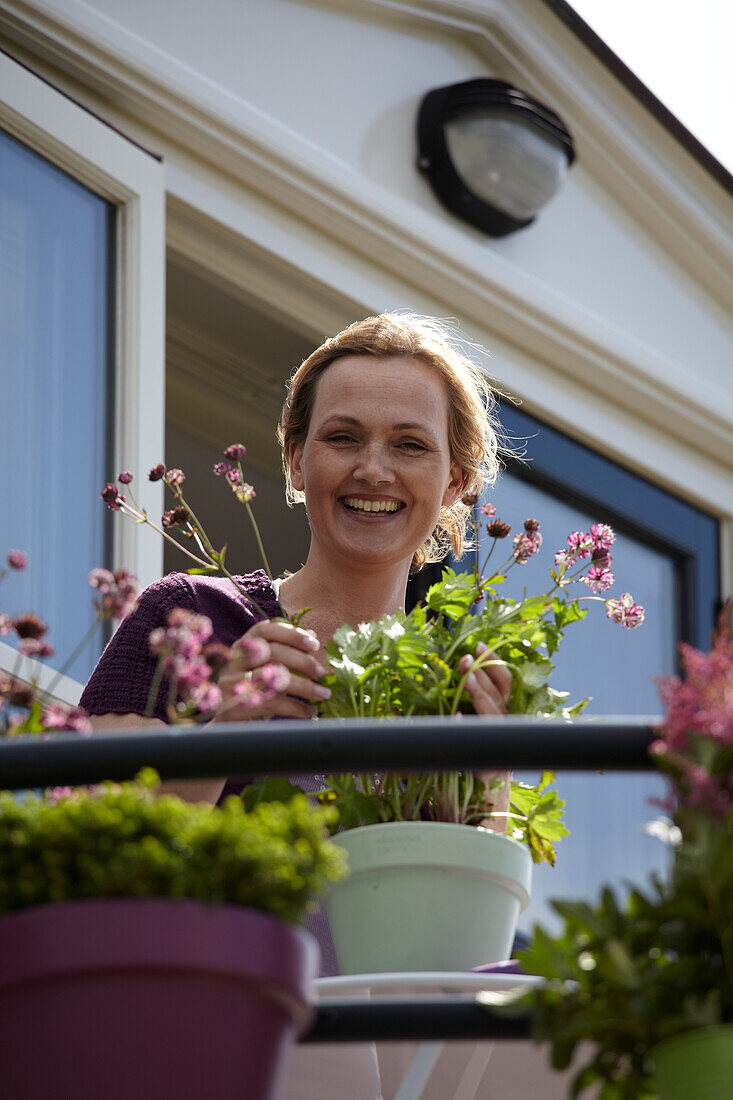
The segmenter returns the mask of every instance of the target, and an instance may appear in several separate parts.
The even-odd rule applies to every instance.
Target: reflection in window
[[[4,431],[0,435],[0,532],[0,556],[13,547],[28,552],[28,570],[10,575],[3,584],[2,609],[10,614],[33,609],[50,625],[48,638],[58,653],[48,663],[59,669],[93,622],[92,597],[85,578],[92,567],[105,564],[105,511],[98,498],[106,476],[109,435],[107,410],[112,317],[110,308],[113,207],[7,134],[0,132],[0,365]],[[85,681],[102,645],[101,630],[76,658],[67,675]]]

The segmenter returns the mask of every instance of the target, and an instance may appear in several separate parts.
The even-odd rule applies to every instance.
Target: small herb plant
[[[220,808],[187,803],[174,796],[157,796],[157,774],[146,768],[134,782],[88,789],[57,788],[41,796],[27,794],[20,800],[7,793],[0,794],[0,915],[33,906],[90,898],[143,897],[186,899],[256,908],[288,922],[298,922],[312,905],[312,897],[345,873],[343,854],[326,838],[335,813],[312,805],[303,794],[286,803],[259,804],[248,813],[241,800],[231,795]]]
[[[601,1100],[650,1100],[657,1095],[654,1080],[653,1051],[656,1044],[672,1036],[710,1025],[733,1023],[733,648],[725,612],[712,651],[706,654],[681,646],[685,678],[668,677],[661,683],[666,717],[652,751],[662,771],[671,779],[671,795],[664,808],[674,814],[650,825],[650,831],[666,840],[673,848],[673,861],[666,879],[654,878],[646,891],[635,890],[620,904],[610,889],[605,889],[598,905],[563,901],[553,903],[565,924],[560,936],[553,937],[538,927],[528,950],[519,956],[526,971],[547,979],[544,985],[522,995],[508,1011],[531,1008],[535,1040],[551,1043],[553,1067],[567,1069],[580,1042],[593,1044],[593,1054],[574,1076],[573,1097],[594,1085]]]

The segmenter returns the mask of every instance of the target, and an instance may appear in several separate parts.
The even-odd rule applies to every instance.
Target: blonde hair
[[[460,339],[453,327],[437,319],[402,313],[386,313],[356,322],[321,345],[300,365],[291,377],[277,432],[282,449],[288,504],[300,503],[305,500],[304,493],[293,488],[288,461],[288,445],[305,441],[319,378],[333,362],[346,356],[361,355],[376,358],[399,357],[416,359],[436,370],[446,386],[449,408],[448,436],[451,459],[464,473],[462,495],[479,494],[485,485],[494,483],[500,470],[500,427],[496,413],[497,399],[493,388],[483,371],[462,351]],[[471,506],[460,499],[452,506],[442,508],[434,532],[414,554],[410,572],[416,572],[428,563],[442,560],[451,548],[457,558],[468,548],[466,528]]]

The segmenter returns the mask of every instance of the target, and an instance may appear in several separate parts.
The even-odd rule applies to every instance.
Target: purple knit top
[[[134,612],[122,622],[102,654],[80,699],[80,704],[89,714],[120,713],[146,714],[150,690],[157,664],[148,647],[148,638],[152,630],[165,625],[168,613],[178,606],[207,617],[212,621],[213,639],[229,646],[262,618],[229,579],[173,573],[152,584],[142,592]],[[281,617],[282,611],[269,579],[262,569],[235,578],[253,598],[268,618]],[[306,917],[306,925],[319,942],[321,953],[321,974],[328,977],[339,973],[326,913],[320,910]],[[321,789],[323,777],[303,774],[287,777],[309,795]],[[167,723],[168,682],[163,680],[152,715]],[[231,794],[239,794],[252,777],[229,777],[219,801]]]

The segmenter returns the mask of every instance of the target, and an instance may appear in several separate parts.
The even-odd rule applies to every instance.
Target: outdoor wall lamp
[[[575,156],[572,137],[559,115],[532,97],[499,79],[479,78],[429,91],[421,102],[418,119],[418,166],[426,175],[437,197],[452,213],[489,234],[498,238],[530,224],[538,212],[558,191]]]

